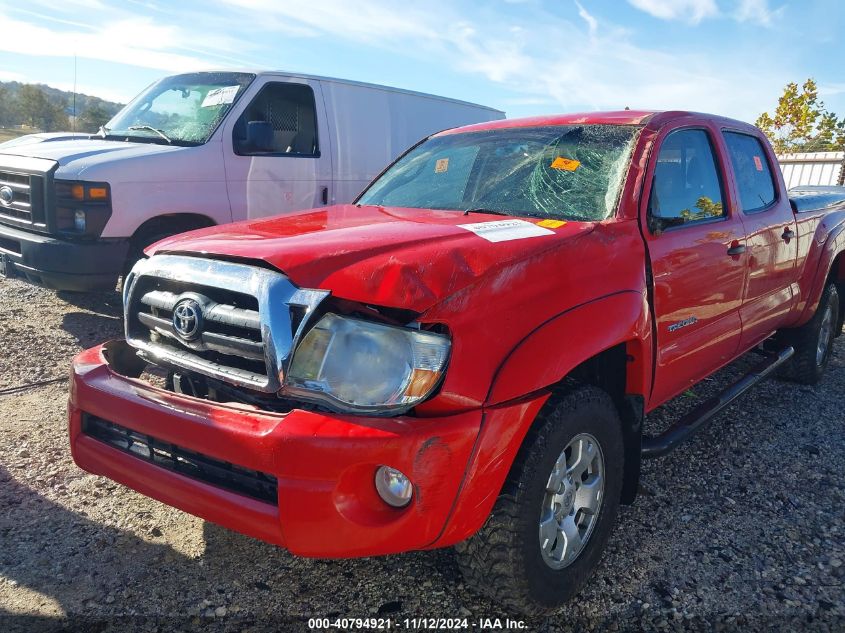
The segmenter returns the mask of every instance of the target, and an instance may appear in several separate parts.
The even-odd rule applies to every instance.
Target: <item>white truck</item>
[[[503,118],[505,113],[485,106],[388,87],[290,73],[214,71],[169,76],[148,87],[95,135],[80,139],[0,148],[0,274],[21,276],[49,288],[80,291],[115,288],[118,277],[142,256],[143,248],[164,237],[197,228],[349,201],[402,151],[423,138],[442,129]]]

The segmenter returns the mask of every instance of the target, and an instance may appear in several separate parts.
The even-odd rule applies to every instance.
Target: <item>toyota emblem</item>
[[[4,185],[5,186],[0,187],[0,205],[7,207],[11,205],[14,199],[14,193],[12,189],[8,186]]]
[[[200,305],[196,300],[190,298],[186,298],[179,301],[175,306],[173,311],[172,322],[175,332],[182,338],[186,340],[193,340],[200,334],[202,327],[202,309]]]

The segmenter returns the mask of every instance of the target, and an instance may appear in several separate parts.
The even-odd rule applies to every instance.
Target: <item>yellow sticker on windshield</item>
[[[559,228],[565,225],[567,221],[548,219],[546,219],[541,221],[537,222],[537,225],[542,227],[549,228]]]
[[[580,161],[572,159],[565,158],[559,156],[553,160],[550,166],[551,168],[564,171],[574,171],[581,165]]]
[[[449,158],[443,158],[437,160],[435,164],[435,173],[443,173],[448,170]]]

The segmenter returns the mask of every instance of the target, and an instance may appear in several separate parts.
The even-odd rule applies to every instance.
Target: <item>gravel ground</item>
[[[450,549],[350,561],[317,561],[296,558],[272,546],[224,530],[80,470],[71,461],[66,435],[65,403],[69,360],[79,350],[121,333],[118,294],[57,294],[19,281],[0,279],[0,588],[0,630],[50,631],[199,630],[308,630],[308,617],[464,617],[477,624],[480,618],[515,617],[474,595],[462,582]],[[624,508],[600,568],[579,598],[554,618],[524,622],[525,630],[803,630],[838,631],[845,629],[845,424],[845,340],[838,340],[827,378],[815,389],[772,380],[758,387],[692,441],[667,457],[644,464],[643,494],[632,508]],[[743,371],[755,358],[747,356],[649,417],[646,424],[654,429]]]

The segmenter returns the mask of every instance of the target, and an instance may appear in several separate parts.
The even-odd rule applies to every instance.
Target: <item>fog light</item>
[[[381,498],[388,504],[394,507],[400,508],[405,506],[410,502],[413,492],[413,486],[410,480],[399,470],[386,466],[380,466],[377,470],[375,476],[375,482],[376,488]]]
[[[74,216],[74,227],[77,232],[85,232],[86,228],[86,214],[84,210],[76,210]]]

